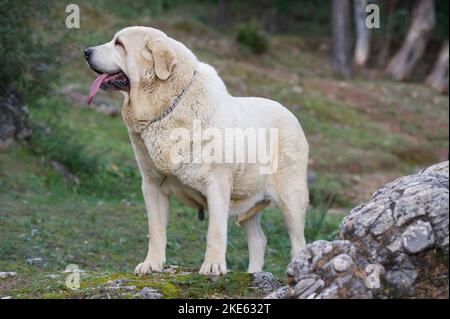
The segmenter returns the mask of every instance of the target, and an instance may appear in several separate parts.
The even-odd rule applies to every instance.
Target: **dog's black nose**
[[[93,50],[91,49],[93,48],[86,48],[84,51],[84,55],[86,60],[89,59],[90,56]]]

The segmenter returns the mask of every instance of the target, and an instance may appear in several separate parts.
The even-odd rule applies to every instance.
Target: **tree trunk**
[[[361,67],[365,65],[369,57],[370,47],[370,35],[369,30],[366,26],[366,11],[365,11],[368,1],[366,0],[354,0],[354,14],[355,18],[356,34],[357,38],[356,43],[354,55],[354,62],[357,66]]]
[[[277,7],[269,9],[269,10],[267,14],[267,29],[270,34],[276,34],[278,31],[278,12]]]
[[[346,78],[350,78],[352,73],[351,58],[351,45],[350,14],[350,0],[333,0],[332,5],[332,65],[333,69],[337,74]]]
[[[219,0],[218,13],[217,21],[220,26],[227,26],[228,22],[228,1],[226,0]]]
[[[388,15],[385,30],[383,42],[384,43],[381,49],[378,59],[378,65],[381,69],[386,67],[386,62],[390,54],[390,47],[392,35],[392,31],[394,26],[394,16],[397,3],[397,0],[390,0],[389,3]]]
[[[409,78],[416,64],[423,55],[428,41],[429,36],[435,25],[435,11],[434,0],[417,0],[413,12],[412,21],[405,40],[401,48],[390,61],[387,67],[387,73],[394,79],[402,81]]]
[[[444,43],[439,54],[438,60],[436,62],[431,72],[428,76],[426,80],[426,84],[442,93],[449,94],[449,42],[447,39]]]

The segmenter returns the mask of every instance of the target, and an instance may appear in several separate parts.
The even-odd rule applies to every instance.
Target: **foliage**
[[[69,107],[64,100],[51,98],[42,98],[32,105],[38,110],[30,120],[33,133],[28,142],[31,151],[35,154],[41,156],[48,162],[55,161],[64,165],[70,173],[76,176],[78,182],[75,186],[77,190],[86,193],[109,197],[120,196],[137,190],[136,181],[140,179],[137,167],[127,164],[120,164],[111,159],[111,149],[107,147],[97,147],[93,150],[89,149],[87,144],[79,138],[80,132],[70,127],[65,120],[69,111]]]
[[[260,24],[254,20],[250,22],[239,26],[238,26],[236,30],[236,41],[243,46],[249,49],[253,53],[257,54],[261,54],[267,51],[268,47],[268,39],[263,30]]]
[[[440,41],[444,40],[449,38],[449,1],[445,0],[437,0],[436,3],[436,32],[433,34],[434,38]]]
[[[56,125],[51,125],[33,122],[32,125],[33,134],[30,143],[31,150],[38,155],[44,155],[47,160],[53,161],[57,161],[64,165],[72,172],[76,174],[86,175],[94,174],[99,171],[98,157],[86,154],[85,146],[79,143],[76,139],[76,131]]]
[[[308,242],[312,242],[321,239],[330,240],[334,239],[335,234],[338,229],[338,225],[339,224],[335,223],[331,225],[326,223],[328,222],[327,215],[329,212],[329,210],[333,204],[335,196],[333,195],[328,198],[330,199],[323,198],[322,192],[319,194],[316,188],[312,188],[310,192],[314,194],[315,201],[308,211],[306,218],[305,225],[305,237]],[[321,200],[317,199],[321,197]]]
[[[62,37],[59,36],[60,31],[55,31],[57,27],[52,22],[52,9],[55,5],[56,1],[30,1],[0,0],[0,33],[1,37],[0,46],[0,52],[2,52],[2,62],[0,65],[0,95],[4,92],[8,86],[13,86],[23,92],[28,93],[24,96],[28,98],[32,95],[36,95],[41,94],[47,90],[56,76],[57,71],[56,67],[62,60],[62,56],[57,54],[62,45]],[[53,37],[48,42],[43,38],[39,32],[31,32],[31,30],[37,31],[39,28],[43,28],[47,31],[53,31]]]
[[[136,17],[136,15],[140,15],[159,16],[164,12],[170,9],[178,6],[190,4],[195,3],[200,1],[196,0],[154,0],[150,1],[142,0],[133,1],[121,0],[99,0],[95,5],[100,7],[108,11],[121,18],[128,19]]]

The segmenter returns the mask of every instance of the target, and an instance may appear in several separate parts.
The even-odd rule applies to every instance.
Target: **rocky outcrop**
[[[367,272],[369,264],[364,258],[360,258],[358,249],[354,244],[348,241],[337,240],[332,242],[322,241],[317,241],[309,245],[302,251],[298,257],[294,259],[288,267],[288,278],[289,288],[287,298],[311,299],[316,298],[372,298],[373,294],[371,289],[366,286],[370,279]],[[376,278],[372,286],[377,286]]]
[[[31,130],[28,125],[28,114],[27,109],[23,102],[21,94],[13,89],[9,88],[4,95],[0,97],[0,151],[5,148],[15,140],[23,140],[27,138],[31,135]]]
[[[310,244],[292,261],[287,270],[289,287],[283,298],[444,298],[448,298],[449,190],[449,175],[448,161],[425,169],[417,174],[400,178],[390,183],[375,193],[372,200],[353,209],[341,224],[338,240],[330,242],[324,241],[317,241]]]

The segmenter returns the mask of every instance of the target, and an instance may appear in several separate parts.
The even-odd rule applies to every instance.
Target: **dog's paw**
[[[164,268],[164,263],[162,262],[156,262],[148,261],[146,260],[136,266],[134,273],[139,276],[143,276],[150,273],[155,272],[161,272]]]
[[[225,275],[227,272],[226,262],[215,262],[205,261],[202,265],[200,269],[199,273],[208,276],[216,276]]]

